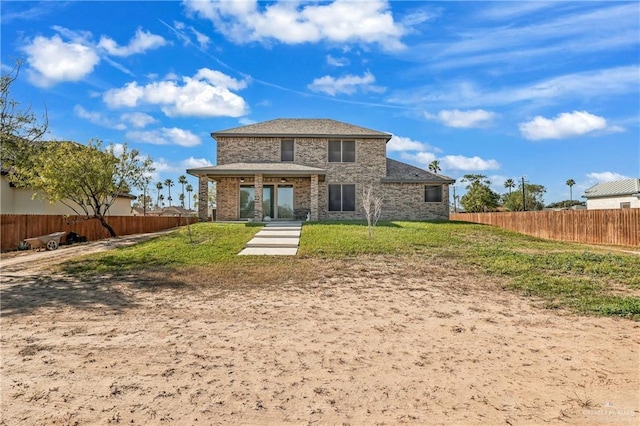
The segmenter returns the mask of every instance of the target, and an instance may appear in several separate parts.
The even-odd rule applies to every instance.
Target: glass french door
[[[294,193],[292,185],[265,185],[263,189],[262,203],[263,217],[269,217],[272,219],[282,219],[286,220],[294,218]],[[240,219],[253,219],[255,210],[255,187],[251,185],[240,186],[239,207],[240,213],[239,215]]]
[[[294,219],[294,205],[293,201],[294,195],[293,186],[289,185],[278,185],[277,188],[276,200],[277,202],[277,219]]]
[[[240,188],[239,201],[240,219],[254,219],[255,199],[255,190],[253,186],[241,186]]]

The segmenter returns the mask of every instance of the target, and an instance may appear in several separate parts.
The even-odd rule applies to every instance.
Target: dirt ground
[[[142,285],[136,277],[78,280],[52,272],[49,267],[86,249],[69,247],[50,252],[3,257],[1,281],[1,425],[30,424],[418,424],[638,424],[640,416],[640,323],[627,320],[581,317],[545,310],[530,300],[500,289],[498,283],[454,265],[434,265],[423,259],[407,259],[402,263],[373,258],[350,261],[306,283],[291,282],[280,288],[254,288],[221,292],[209,286],[201,289]]]

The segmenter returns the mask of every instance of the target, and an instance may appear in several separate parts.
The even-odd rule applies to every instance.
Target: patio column
[[[311,196],[310,205],[310,221],[318,221],[318,191],[319,193],[318,187],[319,183],[318,182],[318,175],[311,175],[310,194],[311,192],[310,198]]]
[[[209,180],[206,175],[199,175],[198,194],[198,217],[200,222],[204,222],[208,221],[208,194]]]
[[[262,203],[263,187],[263,174],[256,174],[254,177],[254,198],[255,202],[254,207],[254,222],[261,222],[263,218],[263,207]]]

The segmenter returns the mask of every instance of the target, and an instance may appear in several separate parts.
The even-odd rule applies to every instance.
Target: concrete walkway
[[[256,234],[252,240],[248,242],[246,248],[239,253],[239,255],[287,255],[292,256],[297,254],[302,224],[301,222],[269,222]]]

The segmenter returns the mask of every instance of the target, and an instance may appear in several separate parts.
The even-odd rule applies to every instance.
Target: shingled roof
[[[413,166],[391,159],[387,158],[387,177],[382,178],[382,182],[393,183],[422,183],[445,184],[453,184],[456,180],[449,177],[433,173],[423,169]]]
[[[600,183],[588,188],[584,193],[583,198],[594,198],[631,195],[640,196],[640,179],[634,179],[628,179],[616,181]]]
[[[294,136],[303,137],[324,137],[363,138],[390,139],[392,135],[390,134],[354,125],[330,119],[276,119],[263,122],[210,133],[212,137],[235,137],[239,136],[250,137],[290,137]]]

